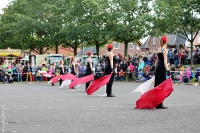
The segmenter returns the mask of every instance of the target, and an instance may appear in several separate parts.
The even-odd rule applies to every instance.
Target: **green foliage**
[[[125,56],[127,56],[128,44],[128,43],[137,41],[146,35],[147,32],[145,31],[149,30],[150,27],[151,17],[149,13],[150,13],[149,1],[147,0],[115,0],[110,3],[112,8],[111,7],[110,14],[110,25],[112,25],[112,35],[115,41],[124,42],[125,44],[125,52],[124,50]]]
[[[200,21],[199,14],[200,16],[199,4],[200,4],[198,0],[173,0],[156,0],[154,4],[154,9],[155,13],[154,17],[154,21],[151,33],[152,35],[156,35],[158,36],[162,34],[166,34],[177,33],[181,34],[183,38],[187,39],[191,44],[191,65],[193,65],[193,43],[200,30]]]
[[[97,49],[97,55],[99,52],[99,48],[114,39],[117,41],[124,42],[126,47],[128,42],[133,42],[137,41],[143,37],[148,29],[150,24],[150,18],[149,14],[150,10],[148,6],[148,0],[85,0],[14,0],[5,10],[3,15],[1,15],[0,24],[0,47],[5,49],[8,45],[12,48],[29,49],[40,54],[46,53],[51,48],[55,48],[58,53],[58,45],[62,45],[66,47],[70,47],[74,49],[74,54],[76,55],[77,48],[81,46],[91,46],[95,45]],[[127,55],[127,47],[125,54]]]

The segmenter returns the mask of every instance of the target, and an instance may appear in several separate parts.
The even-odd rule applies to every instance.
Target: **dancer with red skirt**
[[[87,61],[86,70],[85,76],[87,76],[93,74],[93,69],[92,71],[93,65],[92,59],[93,53],[89,52],[87,52],[88,57]],[[86,84],[86,88],[85,88],[87,91],[88,86],[89,88],[90,82],[87,82]]]
[[[114,79],[115,71],[114,72],[116,63],[117,60],[115,55],[114,57],[113,51],[113,47],[110,43],[108,46],[108,53],[106,55],[106,59],[107,63],[105,69],[105,75],[108,75],[112,73],[112,75],[107,85],[106,84],[106,89],[107,97],[114,97],[116,96],[112,94],[112,87]]]
[[[169,74],[170,76],[170,74],[167,62],[168,61],[167,57],[168,59],[167,54],[168,54],[167,45],[167,38],[168,37],[164,36],[162,38],[161,36],[160,43],[160,48],[158,48],[157,53],[157,59],[155,63],[155,68],[156,66],[155,73],[155,82],[154,87],[158,86],[159,85],[165,81],[166,79],[166,72],[168,76]],[[163,103],[160,103],[157,107],[156,105],[156,109],[166,109],[168,108],[164,106]]]

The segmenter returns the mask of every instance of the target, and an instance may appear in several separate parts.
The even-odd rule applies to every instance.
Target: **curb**
[[[184,84],[186,85],[199,86],[200,86],[200,84],[196,83],[195,84],[189,83],[188,84]]]

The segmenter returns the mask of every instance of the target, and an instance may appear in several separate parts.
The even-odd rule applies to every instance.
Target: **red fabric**
[[[76,76],[72,74],[67,74],[63,75],[60,75],[60,78],[63,80],[70,80],[68,79],[75,80],[76,78]]]
[[[166,80],[162,83],[156,87],[150,90],[149,90],[142,95],[136,102],[136,106],[135,109],[152,109],[158,105],[163,102],[163,100],[169,96],[173,90],[172,83],[171,79],[170,78]]]
[[[60,77],[60,75],[57,75],[59,76],[53,77],[51,80],[53,85],[54,84],[57,82]]]
[[[46,72],[41,72],[40,74],[44,77],[46,78],[47,77],[54,77],[54,75]]]
[[[94,80],[94,75],[92,74],[90,75],[79,78],[77,78],[70,83],[69,87],[70,89],[79,84],[83,84],[88,82]]]
[[[108,83],[110,79],[112,74],[108,75],[107,75],[101,78],[94,80],[94,83],[93,81],[87,89],[86,92],[89,96],[90,95],[92,94],[102,86]]]

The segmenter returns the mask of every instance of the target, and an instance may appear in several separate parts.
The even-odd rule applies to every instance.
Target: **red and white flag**
[[[108,83],[110,79],[112,74],[108,74],[110,75],[105,75],[105,76],[100,78],[93,81],[87,89],[86,92],[89,96],[90,95],[92,94],[102,86]]]
[[[83,84],[88,82],[94,80],[94,75],[93,74],[79,78],[74,79],[70,84],[69,87],[70,89],[74,87],[75,86],[80,85],[78,84]]]
[[[173,90],[173,88],[171,78],[169,78],[162,83],[154,88],[147,91],[136,101],[136,105],[135,109],[152,109],[157,106],[164,101],[164,99],[168,97],[171,93]]]

